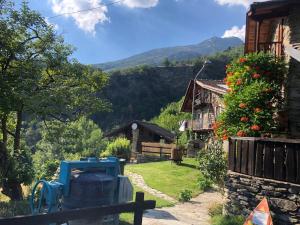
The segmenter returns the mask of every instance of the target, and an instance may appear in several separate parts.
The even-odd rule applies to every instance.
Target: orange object
[[[249,216],[244,224],[245,225],[273,225],[273,224],[269,207],[268,203],[266,198],[263,198],[262,200]]]

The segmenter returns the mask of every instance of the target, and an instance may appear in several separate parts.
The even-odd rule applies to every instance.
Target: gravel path
[[[144,213],[143,220],[143,225],[209,225],[210,217],[208,214],[208,210],[213,204],[218,203],[222,203],[223,201],[222,195],[218,192],[214,190],[209,191],[201,194],[194,198],[190,201],[185,203],[178,203],[177,200],[163,193],[148,186],[145,182],[142,176],[131,172],[125,173],[130,177],[132,182],[137,186],[150,193],[155,196],[177,204],[173,207],[166,207],[158,209],[149,210]]]

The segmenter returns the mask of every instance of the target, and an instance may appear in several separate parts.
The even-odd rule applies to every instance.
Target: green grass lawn
[[[188,189],[192,191],[192,195],[195,196],[201,192],[197,184],[197,179],[201,176],[199,170],[197,167],[197,160],[189,158],[185,158],[181,165],[177,165],[168,161],[157,162],[129,165],[125,165],[125,171],[128,171],[142,175],[147,185],[177,199],[178,199],[179,193],[184,189]]]

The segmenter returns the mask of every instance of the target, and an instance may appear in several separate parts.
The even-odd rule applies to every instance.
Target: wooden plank
[[[242,142],[241,140],[237,140],[236,145],[237,145],[236,150],[236,164],[235,171],[237,172],[241,172],[241,158],[242,146]]]
[[[300,146],[298,145],[297,144],[296,155],[296,165],[297,169],[296,174],[296,183],[300,184]]]
[[[281,143],[276,143],[274,147],[275,148],[274,155],[274,179],[281,180],[285,180],[285,152],[284,145]]]
[[[286,162],[286,181],[293,182],[297,181],[296,180],[296,169],[297,171],[296,164],[296,157],[295,153],[296,149],[295,150],[295,145],[291,144],[287,144],[286,149],[287,149]]]
[[[248,170],[247,168],[248,162],[248,141],[242,141],[241,157],[241,173],[247,174]]]
[[[254,176],[255,170],[255,146],[256,148],[255,143],[257,142],[253,141],[249,141],[248,148],[248,174],[252,176],[253,174]]]
[[[144,193],[142,192],[137,192],[136,195],[136,209],[134,215],[134,225],[142,225],[143,211],[144,195]]]
[[[155,208],[156,202],[152,200],[148,200],[138,204],[134,202],[123,204],[114,205],[106,206],[93,207],[69,210],[51,213],[45,214],[32,215],[11,217],[11,218],[0,219],[0,225],[49,225],[50,223],[54,223],[58,222],[61,223],[73,220],[84,219],[96,219],[105,216],[105,215],[118,214],[126,212],[133,212],[138,211],[140,212],[147,209],[151,209]]]
[[[229,141],[229,148],[228,159],[229,157],[228,162],[228,169],[232,171],[235,171],[235,166],[236,156],[235,152],[236,154],[236,141],[234,139],[230,138]]]
[[[272,179],[273,177],[274,179],[274,144],[271,142],[265,142],[265,147],[264,152],[265,150],[263,163],[264,169],[264,177]]]
[[[264,144],[262,142],[258,142],[257,145],[256,151],[255,164],[255,176],[262,177],[263,175],[263,166],[264,150]]]

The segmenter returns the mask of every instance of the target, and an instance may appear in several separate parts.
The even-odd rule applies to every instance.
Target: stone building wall
[[[289,123],[288,125],[291,136],[296,137],[300,137],[300,80],[300,62],[299,62],[292,58],[290,58],[289,63],[289,72],[287,82],[287,107]],[[298,6],[292,9],[290,15],[288,19],[289,27],[290,44],[300,43],[300,7]]]
[[[229,171],[226,183],[225,184],[225,191],[226,203],[224,209],[227,214],[232,215],[242,215],[247,217],[258,204],[263,197],[267,197],[272,213],[274,225],[279,225],[300,224],[300,185],[284,182],[250,176]]]

